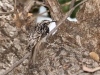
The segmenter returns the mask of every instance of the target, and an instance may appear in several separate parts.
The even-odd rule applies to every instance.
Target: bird
[[[28,67],[28,73],[31,74],[35,67],[36,62],[36,58],[39,48],[39,47],[41,44],[42,38],[44,38],[49,32],[50,31],[48,25],[53,22],[57,22],[55,21],[44,20],[39,23],[37,23],[37,24],[30,28],[29,35],[30,36],[29,39],[28,43],[27,48],[30,53],[30,55]]]
[[[43,36],[47,35],[49,32],[49,27],[48,26],[52,21],[47,20],[43,20],[42,22],[37,24],[37,26],[35,26],[35,31],[37,31],[37,33],[42,35]]]
[[[30,36],[28,45],[27,49],[31,52],[30,61],[30,63],[34,65],[35,63],[34,64],[36,56],[37,52],[36,48],[39,47],[39,46],[41,42],[40,42],[42,38],[46,36],[49,32],[49,28],[48,25],[53,22],[57,22],[55,21],[43,20],[42,22],[38,23],[32,28],[31,28],[30,32]]]

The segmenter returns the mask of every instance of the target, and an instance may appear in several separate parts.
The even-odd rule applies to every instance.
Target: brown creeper
[[[49,33],[49,29],[48,25],[52,22],[56,22],[54,21],[44,20],[40,23],[36,23],[38,24],[32,28],[30,34],[29,43],[27,49],[30,51],[32,51],[32,49],[35,50],[33,49],[37,43],[38,42],[39,42],[41,38],[42,38]],[[34,51],[33,50],[33,52],[34,52]]]
[[[38,50],[37,52],[37,47],[39,47],[38,44],[39,46],[41,42],[41,38],[42,38],[49,33],[49,29],[48,25],[52,22],[56,22],[55,21],[43,20],[42,22],[37,24],[37,25],[33,27],[30,33],[29,43],[27,48],[30,52],[31,50],[31,54],[29,62],[30,63],[29,66],[30,64],[34,65],[35,64],[35,60]],[[29,67],[31,68],[30,65]]]
[[[37,31],[37,33],[42,35],[43,36],[47,34],[48,32],[49,34],[49,27],[48,26],[52,21],[47,20],[43,20],[42,22],[37,24],[35,27],[35,31]]]

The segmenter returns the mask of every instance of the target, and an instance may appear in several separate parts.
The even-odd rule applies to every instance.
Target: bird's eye
[[[44,23],[44,25],[48,25],[48,23]]]
[[[47,26],[51,23],[49,22],[43,24],[46,26]]]

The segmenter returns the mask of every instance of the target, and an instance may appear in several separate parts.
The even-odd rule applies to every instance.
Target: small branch
[[[70,5],[70,9],[72,9],[74,6],[76,0],[72,0]],[[69,16],[71,15],[73,11],[69,13],[71,14]]]
[[[14,11],[10,11],[8,12],[0,12],[0,15],[6,14],[10,14],[14,13]]]
[[[61,6],[65,6],[71,4],[71,2],[66,2],[66,3],[61,5]]]
[[[43,2],[36,1],[36,3],[37,5],[46,6]]]
[[[31,55],[31,53],[27,53],[24,57],[14,64],[11,68],[7,70],[3,73],[0,75],[5,75],[12,71],[12,70],[24,61],[27,57]]]
[[[89,0],[84,0],[82,1],[71,9],[66,13],[64,17],[60,20],[55,28],[51,31],[50,32],[49,34],[44,37],[48,38],[53,32],[55,32],[62,23],[68,18],[73,10],[78,6],[82,4],[87,1]]]
[[[93,68],[89,68],[84,65],[82,67],[84,71],[92,73],[93,72],[100,70],[100,67]]]
[[[70,10],[74,5],[76,0],[72,0],[70,6]]]
[[[35,46],[32,58],[32,64],[35,65],[36,59],[37,54],[39,50],[39,46],[41,45],[42,40],[40,38],[40,40]]]
[[[71,4],[71,2],[67,2],[63,4],[60,6],[65,6]],[[78,1],[80,0],[75,0]]]

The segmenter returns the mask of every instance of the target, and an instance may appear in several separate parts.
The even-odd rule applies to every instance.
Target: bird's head
[[[55,21],[43,20],[40,24],[39,22],[35,28],[36,30],[39,34],[46,35],[48,32],[49,34],[49,29],[48,25],[53,22],[57,22]]]
[[[48,26],[50,23],[55,22],[57,21],[44,20],[39,24],[46,25]]]

